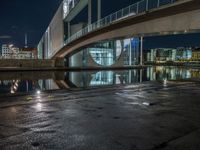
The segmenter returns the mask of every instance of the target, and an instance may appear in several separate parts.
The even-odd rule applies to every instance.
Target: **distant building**
[[[192,57],[192,48],[188,48],[180,47],[181,48],[177,48],[177,51],[176,60],[190,60]]]
[[[159,48],[155,49],[152,49],[148,52],[146,54],[146,61],[151,62],[158,62],[175,61],[190,60],[192,57],[192,53],[193,53],[191,48],[179,48],[175,49],[171,48]]]
[[[177,50],[176,49],[166,48],[158,48],[156,49],[151,49],[149,53],[148,51],[146,58],[147,58],[147,61],[154,62],[170,61],[175,61],[176,59],[176,54]]]
[[[196,61],[200,61],[200,49],[196,49],[192,51],[192,60]]]
[[[2,58],[7,59],[11,59],[16,57],[16,56],[19,52],[19,48],[15,47],[12,46],[14,45],[4,44],[2,46]]]
[[[33,55],[32,51],[23,51],[18,48],[19,47],[14,47],[13,45],[9,44],[3,44],[2,47],[2,58],[5,59],[32,59],[34,58]]]
[[[38,57],[38,53],[37,48],[32,48],[26,47],[28,48],[23,48],[22,47],[21,52],[25,52],[30,53],[31,52],[34,59],[37,59]]]

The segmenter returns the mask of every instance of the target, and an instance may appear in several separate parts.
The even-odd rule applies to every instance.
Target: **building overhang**
[[[69,22],[79,14],[88,4],[88,0],[80,0],[78,4],[74,7],[64,19],[65,22]]]

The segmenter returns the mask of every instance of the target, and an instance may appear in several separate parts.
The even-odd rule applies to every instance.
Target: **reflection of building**
[[[200,78],[200,70],[198,69],[191,69],[191,74],[192,78]]]
[[[171,80],[186,79],[191,78],[191,71],[187,69],[184,68],[170,67],[156,66],[158,67],[151,67],[147,68],[147,80],[153,81],[156,80],[165,80],[163,79]]]
[[[95,74],[94,74],[90,83],[90,86],[96,86],[107,85],[111,85],[115,84],[116,76],[115,78],[114,72],[110,71],[104,71],[98,72]]]

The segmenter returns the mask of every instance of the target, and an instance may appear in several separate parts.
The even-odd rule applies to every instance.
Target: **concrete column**
[[[140,45],[140,65],[143,65],[143,37],[141,37],[140,40],[141,44]]]
[[[91,24],[92,20],[92,4],[91,0],[88,0],[88,24]]]
[[[101,0],[97,0],[97,9],[98,7],[97,14],[97,20],[100,20],[101,18]]]
[[[130,44],[129,48],[130,50],[129,63],[130,67],[132,64],[132,51],[131,38],[130,39]]]
[[[71,31],[70,33],[71,28],[70,25],[71,27],[70,22],[68,22],[68,39],[71,35]]]

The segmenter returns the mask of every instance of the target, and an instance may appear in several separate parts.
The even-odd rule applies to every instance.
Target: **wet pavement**
[[[76,150],[200,150],[200,86],[199,82],[189,81],[165,81],[161,82],[155,81],[138,84],[113,86],[102,88],[90,88],[83,90],[76,89],[74,90],[59,90],[34,93],[28,95],[0,97],[0,150],[13,150],[30,149],[37,150],[41,149]]]

